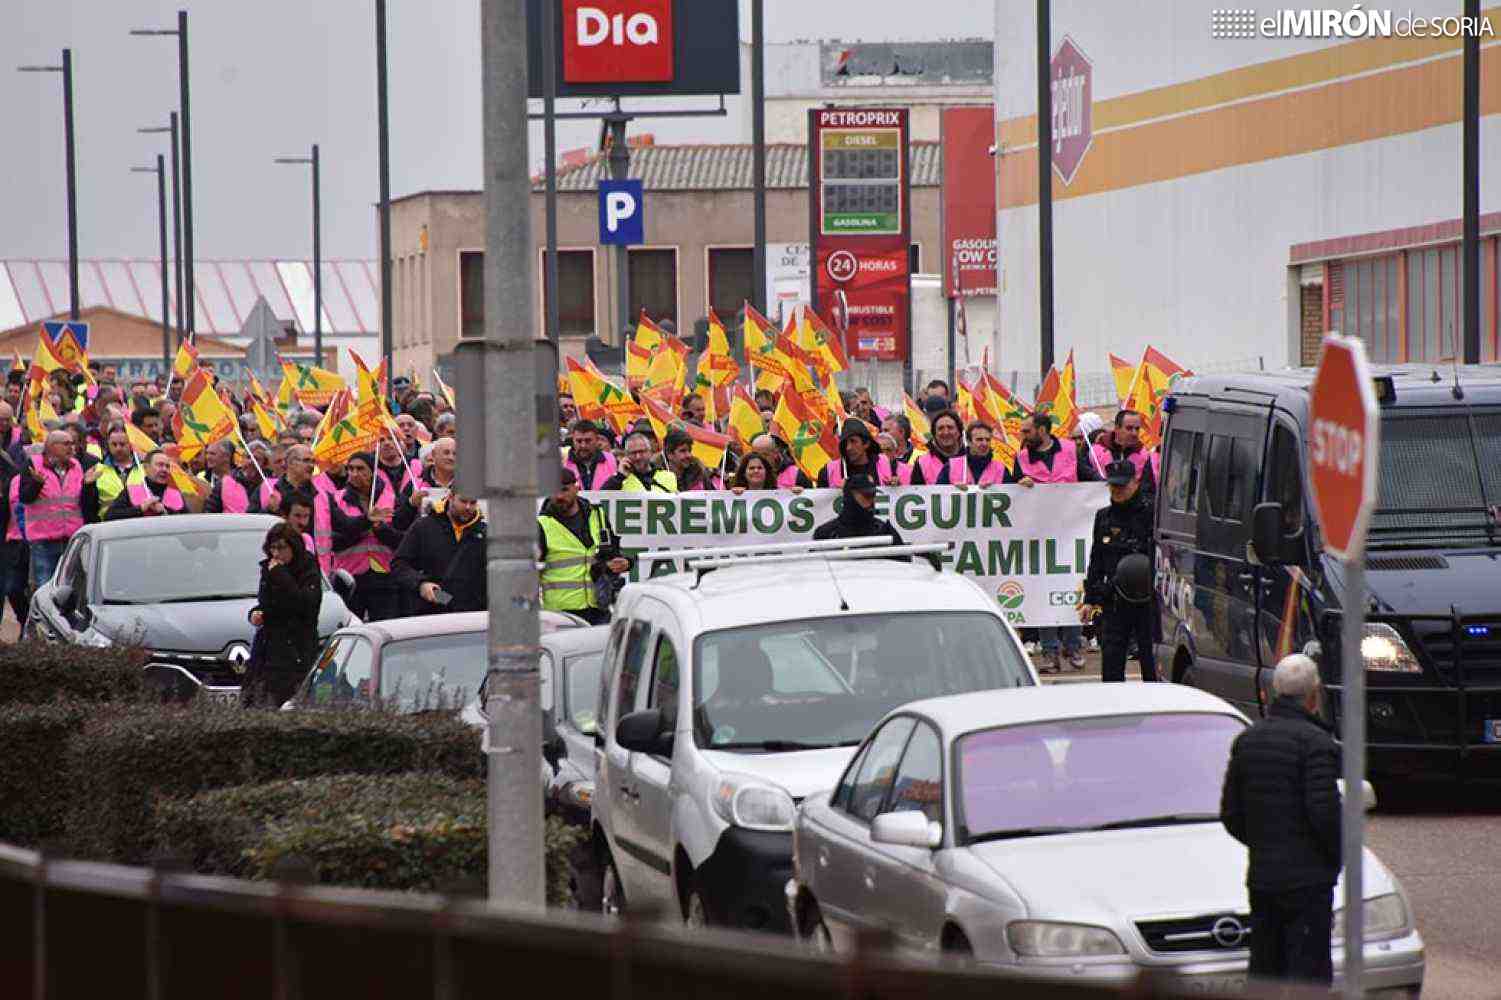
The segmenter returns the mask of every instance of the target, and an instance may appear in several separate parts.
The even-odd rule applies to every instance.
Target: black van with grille
[[[1374,778],[1395,779],[1432,777],[1501,778],[1501,368],[1468,365],[1457,370],[1377,368],[1374,375],[1381,417],[1379,498],[1370,526],[1366,558],[1366,627],[1361,646],[1367,673],[1368,768]],[[1314,371],[1308,370],[1183,378],[1165,401],[1161,484],[1156,498],[1157,574],[1162,620],[1158,661],[1171,679],[1219,694],[1255,719],[1270,701],[1272,668],[1288,652],[1307,651],[1315,657],[1328,692],[1324,712],[1337,727],[1341,710],[1340,621],[1347,600],[1341,563],[1323,552],[1320,531],[1306,497],[1308,402]]]

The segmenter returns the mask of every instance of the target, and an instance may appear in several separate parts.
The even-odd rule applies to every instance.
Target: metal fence
[[[564,991],[597,1000],[696,998],[719,1000],[856,1000],[928,996],[952,1000],[1008,995],[1049,1000],[1082,1000],[1175,995],[1169,985],[1142,980],[1125,992],[1086,984],[1025,982],[989,969],[903,962],[872,943],[846,958],[815,955],[777,937],[679,928],[660,923],[613,922],[569,911],[518,912],[471,900],[403,893],[256,882],[102,864],[44,859],[34,852],[0,845],[0,997],[61,1000],[106,995],[161,1000],[169,998],[431,998],[437,1000]]]

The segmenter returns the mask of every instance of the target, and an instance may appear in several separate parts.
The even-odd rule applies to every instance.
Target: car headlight
[[[560,791],[558,797],[563,803],[587,810],[591,807],[592,799],[594,792],[594,783],[587,781],[575,781],[564,785]]]
[[[784,790],[752,776],[727,775],[722,777],[711,800],[714,811],[728,824],[748,829],[770,831],[791,831],[796,807],[790,795]]]
[[[1017,955],[1027,957],[1076,957],[1126,954],[1119,938],[1107,928],[1088,925],[1046,921],[1016,921],[1007,925],[1007,939],[1012,949]]]
[[[1366,670],[1374,671],[1418,674],[1422,672],[1421,666],[1399,633],[1391,625],[1384,623],[1367,623],[1364,627],[1364,633],[1361,642],[1361,651]]]
[[[1410,921],[1406,907],[1399,893],[1391,893],[1363,900],[1363,937],[1365,941],[1378,940],[1402,936],[1410,930]],[[1343,908],[1334,909],[1333,941],[1343,941]]]
[[[78,638],[80,645],[102,648],[112,646],[113,642],[112,638],[95,628],[91,627],[79,634]]]

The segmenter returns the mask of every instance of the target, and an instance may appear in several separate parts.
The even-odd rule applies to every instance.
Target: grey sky
[[[309,169],[273,165],[273,155],[302,154],[317,140],[323,161],[324,253],[328,257],[374,256],[377,188],[373,0],[200,0],[190,5],[196,251],[199,257],[290,257],[311,255]],[[163,0],[7,0],[0,22],[0,135],[6,139],[10,177],[0,188],[0,256],[61,256],[66,253],[61,77],[13,72],[15,65],[58,62],[64,45],[74,49],[81,254],[87,257],[154,257],[157,252],[154,181],[128,169],[152,164],[166,137],[136,135],[137,127],[161,123],[177,105],[176,39],[130,37],[130,27],[173,27],[180,4]],[[393,192],[477,187],[480,181],[479,0],[388,0]],[[767,31],[770,42],[817,38],[924,40],[991,35],[994,0],[949,0],[925,6],[918,20],[906,0],[767,0]],[[657,120],[637,127],[664,142],[736,140],[738,119]],[[560,151],[597,142],[597,125],[569,123],[559,131]],[[541,164],[540,128],[533,128],[533,160]],[[748,17],[742,10],[742,36],[748,36]]]

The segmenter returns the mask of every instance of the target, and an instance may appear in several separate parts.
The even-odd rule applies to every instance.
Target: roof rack
[[[892,546],[892,539],[888,536],[770,543],[712,548],[698,548],[647,550],[637,554],[638,561],[673,562],[680,571],[685,570],[691,561],[698,562],[705,558],[721,559],[731,557],[740,560],[763,562],[769,557],[788,555],[800,558],[823,552]]]
[[[948,551],[951,547],[951,542],[893,545],[811,553],[813,557],[831,561],[848,561],[878,558],[891,558],[897,556],[934,554]],[[689,567],[701,573],[706,570],[741,564],[747,561],[741,558],[712,556],[707,558],[689,560]],[[809,558],[809,554],[794,553],[783,555],[773,555],[753,560],[755,565],[761,565],[799,561]]]

